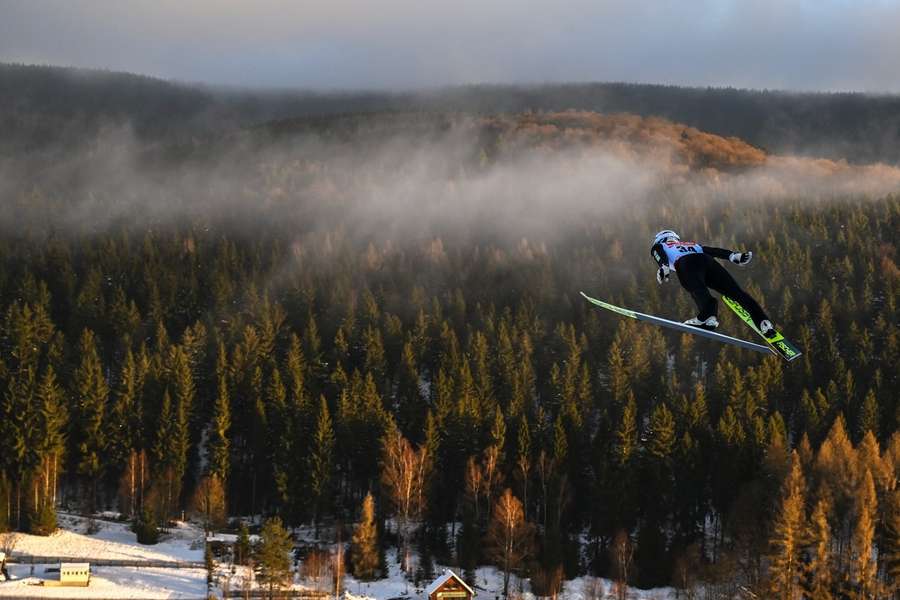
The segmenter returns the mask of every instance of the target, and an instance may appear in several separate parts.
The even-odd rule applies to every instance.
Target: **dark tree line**
[[[361,207],[346,200],[321,162],[292,158],[250,166],[233,208],[165,220],[135,213],[131,218],[68,230],[60,210],[82,192],[36,181],[6,198],[0,259],[0,527],[39,533],[53,531],[59,506],[88,511],[115,506],[136,523],[139,536],[187,510],[212,528],[233,516],[263,513],[293,524],[357,523],[361,505],[376,514],[357,535],[370,548],[348,554],[358,574],[376,577],[390,543],[411,575],[429,576],[435,563],[456,565],[469,575],[486,561],[531,580],[534,591],[551,594],[563,578],[589,572],[644,586],[672,584],[688,588],[697,577],[723,596],[738,586],[779,591],[815,585],[820,595],[885,593],[897,570],[900,460],[897,309],[900,202],[897,197],[747,201],[691,198],[690,189],[664,188],[661,203],[621,206],[613,218],[560,216],[560,230],[535,238],[496,234],[489,222],[470,229],[430,222],[426,234],[406,238],[387,229],[355,231],[347,214]],[[711,244],[755,251],[754,265],[736,275],[805,353],[792,364],[602,313],[580,300],[580,288],[644,312],[685,319],[695,310],[686,292],[657,285],[647,247],[661,217],[667,226]],[[504,160],[505,147],[492,156],[467,153],[460,174]],[[752,333],[723,311],[723,329],[745,338]],[[808,565],[828,563],[835,578],[822,582]],[[112,206],[118,192],[90,190]]]
[[[92,237],[2,240],[2,461],[0,520],[4,527],[39,532],[53,530],[57,502],[92,509],[117,505],[130,517],[166,519],[199,502],[208,517],[275,512],[290,524],[353,519],[365,493],[373,491],[381,514],[396,513],[417,520],[414,542],[422,558],[471,568],[489,558],[481,550],[495,503],[509,487],[537,532],[528,572],[545,579],[559,566],[570,576],[587,571],[615,575],[613,541],[618,531],[631,536],[635,550],[632,582],[647,586],[674,582],[678,565],[690,560],[692,574],[726,564],[760,586],[766,577],[769,535],[788,526],[773,517],[789,467],[790,447],[816,472],[833,540],[831,559],[851,564],[864,470],[846,480],[839,469],[857,469],[851,443],[864,455],[878,492],[867,508],[883,582],[897,553],[898,401],[897,267],[892,242],[900,214],[898,200],[684,208],[686,222],[705,209],[709,230],[696,232],[723,245],[739,245],[714,234],[725,216],[737,212],[747,229],[739,244],[755,250],[759,265],[745,281],[806,353],[796,364],[788,364],[602,314],[579,302],[574,291],[583,286],[606,291],[612,301],[659,314],[691,314],[688,295],[656,286],[643,242],[648,229],[633,221],[586,227],[543,251],[496,247],[489,252],[443,239],[440,248],[362,248],[347,238],[331,248],[328,259],[302,259],[284,276],[302,244],[273,228],[266,236],[244,237],[237,231],[190,226],[166,231],[116,230]],[[391,457],[379,450],[394,435],[404,461],[422,451],[421,510],[399,506],[382,475]],[[844,457],[828,457],[824,444],[840,444]],[[737,320],[722,314],[726,328],[740,332]],[[830,265],[825,276],[812,263]]]
[[[59,144],[61,139],[74,143],[112,123],[130,124],[141,137],[157,140],[174,134],[190,137],[231,127],[296,116],[323,117],[330,115],[395,111],[460,112],[487,114],[576,109],[609,113],[625,112],[645,116],[658,116],[724,136],[736,136],[776,154],[798,153],[861,163],[900,163],[900,97],[857,93],[810,93],[618,83],[561,84],[532,86],[477,85],[414,93],[402,92],[341,93],[238,91],[201,85],[170,82],[134,74],[43,66],[0,64],[0,120],[5,134],[0,143],[0,152],[13,154],[24,149],[45,151]]]

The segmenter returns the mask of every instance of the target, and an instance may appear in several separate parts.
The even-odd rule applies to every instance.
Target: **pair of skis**
[[[678,322],[618,307],[591,297],[582,292],[582,296],[593,304],[621,315],[676,330],[697,335],[739,347],[767,354],[774,353],[788,361],[792,361],[802,355],[801,351],[778,331],[771,337],[763,336],[754,323],[747,310],[738,303],[730,298],[722,295],[722,300],[746,323],[764,339],[767,345],[758,344],[693,326]]]

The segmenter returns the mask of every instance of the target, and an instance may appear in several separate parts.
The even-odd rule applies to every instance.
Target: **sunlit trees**
[[[378,535],[375,519],[374,497],[370,493],[365,496],[362,506],[360,521],[354,531],[351,544],[351,559],[354,576],[364,581],[368,581],[374,579],[379,571],[380,563],[378,547]]]
[[[277,516],[264,522],[260,535],[260,544],[255,556],[259,571],[259,581],[268,588],[269,598],[273,597],[273,592],[280,589],[291,582],[292,574],[290,553],[292,548],[292,541],[289,533],[283,526],[281,521]]]
[[[493,508],[492,518],[489,525],[486,541],[489,557],[504,573],[503,595],[508,597],[510,577],[534,551],[533,526],[525,520],[523,508],[520,501],[512,494],[511,490],[507,488],[500,496]]]
[[[786,600],[792,600],[799,597],[802,568],[801,551],[804,547],[805,521],[805,484],[797,452],[792,455],[790,471],[782,487],[781,503],[775,517],[771,547],[772,552],[769,573],[771,589],[774,596]]]
[[[413,521],[419,518],[426,506],[426,493],[425,484],[431,464],[431,459],[428,454],[428,447],[424,445],[415,450],[409,441],[405,439],[397,427],[389,429],[382,443],[382,483],[393,505],[397,519],[402,553],[404,557],[404,568],[408,568],[409,542]]]

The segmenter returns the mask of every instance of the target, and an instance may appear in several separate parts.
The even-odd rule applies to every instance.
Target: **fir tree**
[[[368,493],[365,498],[362,505],[361,519],[353,532],[351,547],[351,558],[354,576],[363,581],[372,581],[378,573],[380,564],[374,501],[372,494]]]
[[[866,470],[861,482],[857,496],[856,523],[851,540],[853,555],[851,566],[852,580],[856,597],[861,599],[873,597],[876,591],[876,561],[873,552],[873,544],[875,531],[877,504],[874,482],[870,471]]]
[[[789,474],[783,485],[781,504],[775,519],[772,537],[770,542],[772,550],[769,572],[772,593],[777,597],[786,600],[792,600],[799,597],[799,585],[801,577],[802,565],[800,558],[801,551],[804,544],[804,505],[805,483],[797,453],[793,452],[791,458],[791,466]]]
[[[334,456],[335,438],[332,421],[324,395],[320,400],[319,414],[313,436],[308,465],[311,490],[314,504],[314,521],[317,537],[321,511],[328,508],[326,503],[330,496],[331,482],[334,464]]]
[[[826,500],[818,500],[812,515],[807,536],[810,546],[810,552],[811,558],[805,569],[806,573],[806,593],[810,600],[832,600],[832,576],[834,569],[833,558],[831,552],[831,529],[828,520],[828,506]]]
[[[293,544],[289,533],[283,526],[280,518],[274,517],[265,521],[260,534],[260,544],[256,555],[260,582],[267,586],[271,598],[273,593],[291,582],[292,576],[290,552]]]
[[[231,427],[231,412],[229,388],[227,377],[227,355],[223,344],[220,340],[218,352],[217,367],[217,391],[213,405],[207,446],[208,458],[208,473],[217,476],[224,484],[227,480],[229,469],[229,431]]]
[[[79,344],[80,363],[73,374],[75,399],[75,417],[73,421],[77,452],[76,471],[85,478],[90,489],[89,500],[89,509],[92,513],[96,506],[98,483],[105,464],[102,458],[107,442],[106,434],[102,427],[109,390],[97,348],[96,337],[90,329],[84,329]]]

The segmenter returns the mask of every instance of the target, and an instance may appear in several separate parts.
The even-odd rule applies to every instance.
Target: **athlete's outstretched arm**
[[[733,251],[721,248],[708,246],[701,246],[704,253],[719,259],[729,259]]]
[[[721,248],[706,246],[701,246],[704,253],[716,258],[727,259],[736,264],[743,266],[749,263],[752,258],[752,252],[736,252]]]

